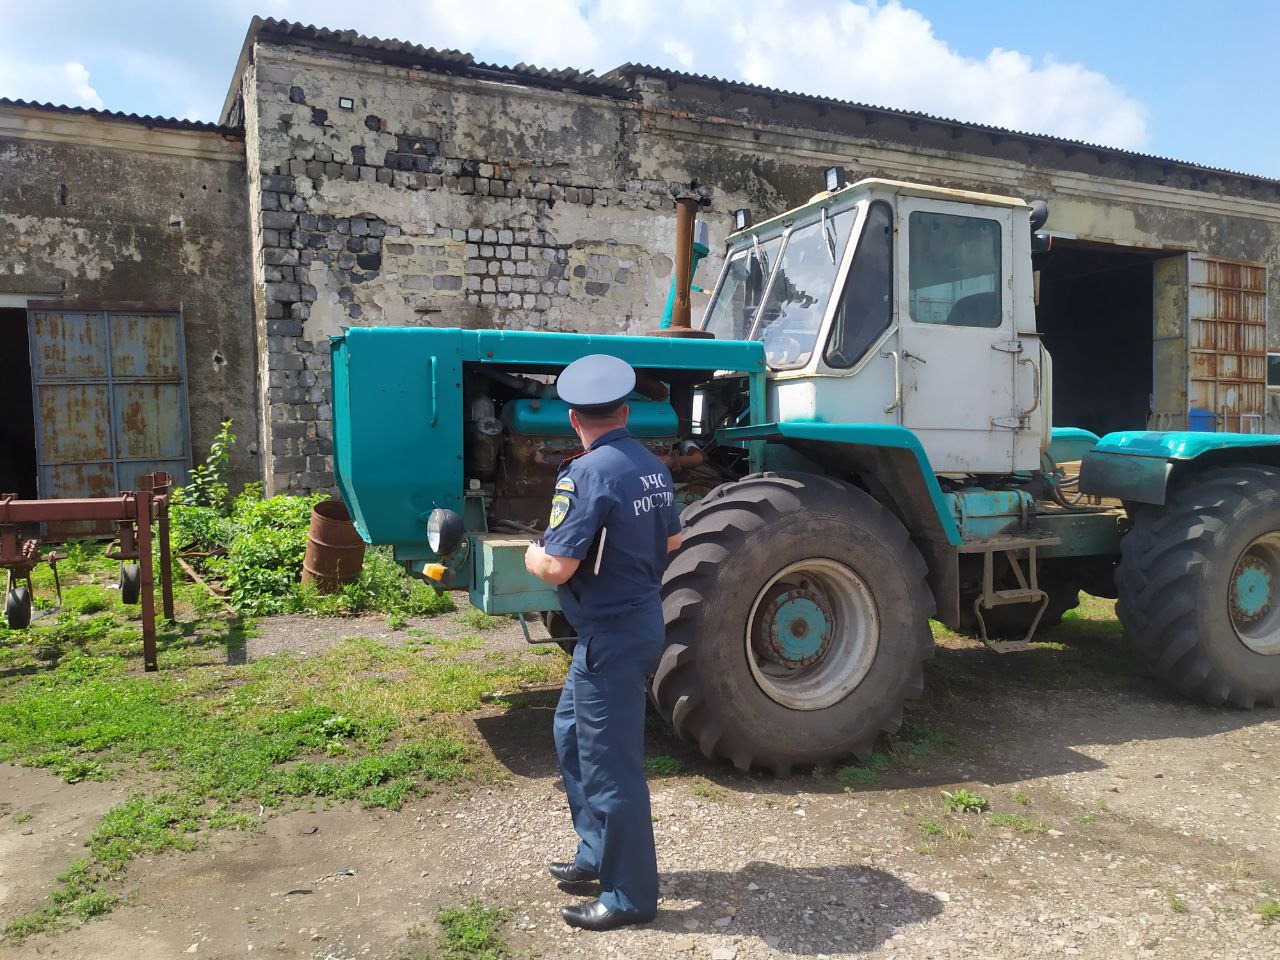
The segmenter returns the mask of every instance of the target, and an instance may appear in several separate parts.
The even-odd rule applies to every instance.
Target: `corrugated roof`
[[[486,63],[463,51],[432,48],[405,41],[366,36],[352,30],[336,30],[280,19],[254,17],[251,22],[245,45],[256,39],[283,42],[299,42],[314,46],[340,47],[356,50],[362,55],[401,64],[448,72],[489,75],[615,97],[631,98],[634,94],[626,84],[597,76],[592,70],[584,71],[573,68],[549,69],[522,62],[513,66]]]
[[[923,113],[786,90],[637,63],[626,63],[602,75],[570,68],[551,70],[524,63],[508,66],[479,62],[471,54],[456,50],[431,48],[399,40],[365,36],[353,30],[333,30],[286,20],[253,17],[221,116],[227,119],[239,93],[239,81],[255,39],[287,43],[295,42],[329,49],[348,50],[360,56],[438,72],[467,74],[519,83],[573,89],[580,92],[632,100],[640,98],[635,78],[644,76],[702,84],[715,88],[848,110],[866,111],[991,135],[1015,138],[1101,154],[1129,157],[1208,175],[1225,176],[1280,188],[1280,180],[1248,173],[1083,141],[965,121]]]
[[[702,74],[698,74],[638,63],[626,63],[603,75],[603,79],[613,79],[633,85],[637,75],[696,83],[767,97],[781,97],[797,101],[853,110],[868,111],[904,118],[954,126],[982,133],[1020,138],[1083,150],[1126,156],[1157,163],[1173,165],[1209,174],[1230,176],[1280,186],[1280,180],[1231,169],[1208,166],[1187,161],[1077,140],[954,119],[925,113],[784,90]]]
[[[88,116],[99,119],[130,123],[151,128],[157,128],[216,133],[227,136],[241,136],[243,131],[215,123],[166,117],[160,117],[92,108],[31,101],[0,96],[0,107],[16,107],[72,115]]]

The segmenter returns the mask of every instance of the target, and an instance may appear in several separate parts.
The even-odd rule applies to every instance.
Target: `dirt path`
[[[475,897],[513,912],[505,933],[517,955],[617,960],[662,957],[749,960],[767,957],[1019,958],[1034,957],[1280,958],[1280,922],[1267,926],[1257,910],[1280,886],[1280,711],[1231,712],[1186,705],[1146,682],[1058,690],[1041,682],[1041,665],[964,648],[945,651],[930,675],[930,694],[910,719],[955,737],[946,750],[885,772],[875,784],[847,789],[830,774],[780,782],[726,772],[652,729],[649,751],[681,760],[683,773],[651,781],[664,898],[659,919],[647,928],[592,935],[571,932],[559,921],[559,906],[572,900],[545,875],[546,860],[570,854],[573,840],[554,765],[550,729],[555,690],[531,696],[522,708],[476,715],[473,730],[509,775],[507,783],[442,792],[391,815],[338,806],[277,815],[252,834],[218,834],[194,853],[142,859],[129,867],[132,903],[73,931],[0,948],[0,957],[297,957],[321,959],[429,956],[436,909]],[[0,817],[0,908],[7,914],[40,898],[73,856],[84,824],[119,796],[115,784],[62,784],[42,772],[0,768],[7,814]],[[959,787],[981,794],[1008,826],[986,814],[943,814],[941,791]],[[267,625],[256,651],[277,649],[300,630]],[[517,630],[497,637],[497,645],[524,643]]]

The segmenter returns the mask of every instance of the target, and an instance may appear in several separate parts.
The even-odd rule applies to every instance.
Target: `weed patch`
[[[490,615],[478,609],[470,609],[460,613],[455,617],[455,621],[473,630],[482,631],[491,630],[510,622],[509,618]]]
[[[692,791],[695,795],[712,802],[723,802],[727,800],[728,795],[722,787],[704,778],[699,777],[694,779],[691,784]]]
[[[1007,828],[1023,834],[1046,834],[1050,828],[1047,824],[1016,814],[996,813],[987,817],[987,822],[990,826]]]
[[[667,755],[653,755],[645,758],[645,767],[647,775],[656,776],[675,776],[683,772],[684,764],[680,759]]]
[[[1272,925],[1280,920],[1280,902],[1274,899],[1266,899],[1260,903],[1256,909],[1264,925]]]
[[[512,956],[511,950],[499,931],[509,918],[508,910],[486,907],[478,900],[474,898],[461,907],[445,908],[439,911],[436,918],[443,934],[442,948],[435,956],[435,960],[504,960]]]
[[[989,807],[989,801],[983,797],[966,789],[959,789],[953,792],[941,791],[945,806],[947,810],[958,813],[980,813],[986,811]]]

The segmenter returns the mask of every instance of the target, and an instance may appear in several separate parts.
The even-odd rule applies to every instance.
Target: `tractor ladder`
[[[1038,586],[1037,549],[1059,545],[1060,538],[1050,534],[1018,533],[994,535],[967,540],[960,545],[959,552],[966,554],[981,554],[983,559],[982,591],[974,600],[974,611],[983,643],[996,653],[1012,653],[1031,649],[1031,642],[1049,602],[1049,595]],[[1020,640],[991,640],[983,612],[1000,606],[1033,603],[1039,605],[1025,636]],[[1018,586],[1006,589],[995,589],[995,556],[1002,553],[1013,572]]]

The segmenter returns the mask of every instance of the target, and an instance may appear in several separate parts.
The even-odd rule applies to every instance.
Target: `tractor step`
[[[1049,595],[1039,587],[1037,569],[1037,550],[1042,547],[1055,546],[1061,542],[1057,536],[1030,531],[1024,534],[1004,535],[970,540],[961,545],[960,551],[964,553],[979,553],[983,555],[983,567],[982,592],[974,599],[974,614],[979,627],[981,640],[988,648],[998,653],[1012,653],[1033,649],[1031,642],[1049,602]],[[1019,640],[998,641],[990,639],[983,611],[1014,604],[1037,604],[1037,610],[1024,637]],[[994,558],[997,553],[1003,553],[1017,580],[1018,587],[996,590],[994,583]],[[1025,550],[1025,572],[1023,565],[1024,559],[1018,555]]]
[[[1035,649],[1034,644],[1026,639],[1021,640],[1012,640],[1000,641],[990,640],[986,641],[987,648],[998,654],[1005,654],[1023,652]]]
[[[987,597],[983,606],[987,608],[1004,605],[1013,604],[1034,603],[1040,601],[1044,591],[1029,589],[1004,589],[1002,590],[995,590]]]

